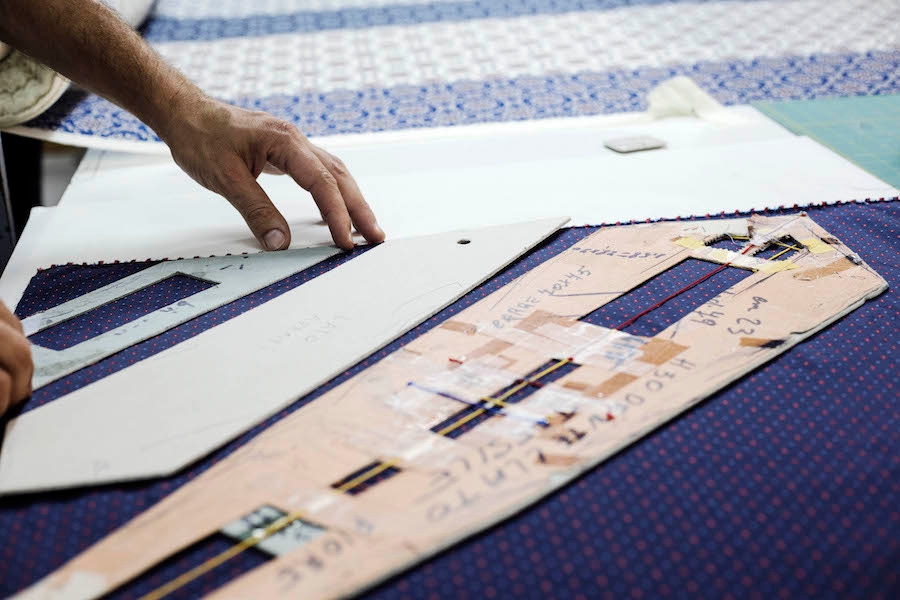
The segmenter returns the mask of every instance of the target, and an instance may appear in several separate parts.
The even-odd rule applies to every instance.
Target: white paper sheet
[[[664,138],[669,146],[679,148],[740,143],[790,137],[794,135],[752,107],[746,106],[709,106],[715,102],[686,78],[675,78],[657,87],[649,96],[650,111],[591,116],[387,131],[311,138],[314,142],[339,155],[353,166],[354,175],[390,173],[410,169],[409,161],[433,163],[448,167],[505,163],[521,160],[540,160],[552,153],[556,158],[592,154],[602,149],[604,140],[620,136],[651,134]],[[122,195],[114,193],[118,186],[134,177],[140,180],[151,180],[142,174],[143,168],[168,164],[173,167],[168,148],[160,143],[137,143],[126,153],[93,148],[87,152],[62,201],[68,204],[74,202],[123,201]],[[97,185],[82,185],[93,180]]]
[[[0,493],[38,490],[166,475],[209,452],[312,390],[464,295],[562,226],[567,219],[557,218],[489,228],[477,228],[431,236],[389,241],[352,260],[235,318],[12,420],[7,427],[0,456]]]
[[[396,238],[564,214],[571,214],[573,224],[642,220],[898,195],[897,191],[816,143],[794,136],[750,107],[731,107],[712,120],[685,117],[656,120],[643,113],[520,123],[495,124],[322,138],[316,141],[340,155],[349,165],[390,238]],[[189,179],[169,157],[91,152],[56,209],[37,208],[0,282],[0,299],[14,306],[37,269],[70,262],[120,261],[202,256],[259,251],[258,245],[235,210],[226,202]],[[292,226],[294,248],[332,243],[309,195],[288,178],[263,175],[260,181]],[[634,134],[650,134],[667,142],[665,149],[621,156],[603,147],[603,140]]]

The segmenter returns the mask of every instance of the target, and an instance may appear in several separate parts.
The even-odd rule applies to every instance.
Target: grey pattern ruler
[[[22,320],[26,335],[30,336],[136,292],[176,275],[192,277],[213,284],[209,288],[163,307],[137,319],[65,349],[56,350],[32,344],[32,352],[35,368],[32,385],[36,389],[154,336],[318,263],[340,251],[332,246],[245,255],[175,260],[163,262],[45,311]]]

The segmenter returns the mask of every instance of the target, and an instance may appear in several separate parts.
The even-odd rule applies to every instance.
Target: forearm
[[[203,93],[176,69],[163,61],[140,37],[136,32],[107,7],[94,0],[0,0],[0,40],[35,58],[81,86],[107,98],[134,114],[152,128],[164,139],[168,137],[173,115],[190,113],[189,105],[204,99]]]
[[[338,246],[352,249],[351,221],[369,242],[381,242],[385,236],[347,168],[335,156],[312,144],[294,125],[262,113],[240,109],[209,98],[178,71],[164,62],[138,35],[113,12],[95,0],[0,0],[0,39],[88,89],[115,102],[141,119],[169,145],[175,162],[199,183],[226,198],[238,209],[263,247],[274,251],[290,244],[290,227],[255,179],[268,165],[288,174],[312,195]]]

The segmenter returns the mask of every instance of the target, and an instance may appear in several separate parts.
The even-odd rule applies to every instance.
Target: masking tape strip
[[[798,265],[786,260],[779,260],[777,261],[767,261],[758,267],[759,272],[770,274],[799,268]]]
[[[686,236],[674,240],[675,244],[691,249],[697,249],[705,247],[705,244],[700,240],[694,237]]]
[[[819,238],[808,238],[806,239],[798,240],[813,254],[820,254],[833,252],[836,250],[828,244],[824,242]]]

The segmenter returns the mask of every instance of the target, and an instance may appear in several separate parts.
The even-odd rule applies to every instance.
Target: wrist
[[[171,146],[173,141],[193,128],[195,130],[216,103],[186,78],[170,86],[169,90],[154,94],[144,111],[137,116],[153,130],[161,140]]]

